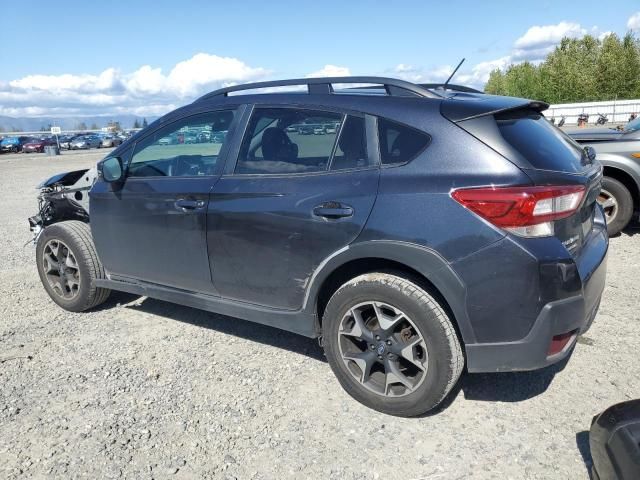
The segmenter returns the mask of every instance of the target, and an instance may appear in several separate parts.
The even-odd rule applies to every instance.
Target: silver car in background
[[[605,212],[607,223],[607,228],[609,235],[615,235],[625,228],[633,218],[638,219],[640,210],[640,118],[636,118],[622,127],[614,128],[593,128],[570,130],[566,130],[567,134],[580,144],[593,147],[596,151],[597,157],[604,167],[604,175],[601,193],[598,200]]]
[[[113,135],[106,135],[102,137],[101,146],[101,147],[106,148],[110,148],[115,147],[121,144],[123,140],[119,136]]]
[[[101,148],[102,144],[102,138],[96,135],[83,135],[85,136],[76,137],[70,142],[69,147],[71,150],[80,149]]]

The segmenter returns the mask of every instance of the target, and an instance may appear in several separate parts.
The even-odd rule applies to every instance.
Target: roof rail
[[[213,91],[197,99],[196,102],[219,96],[228,96],[229,93],[247,90],[287,86],[302,85],[307,85],[307,94],[328,94],[335,93],[331,84],[357,84],[362,83],[382,85],[390,96],[410,96],[432,98],[441,98],[441,96],[419,85],[406,81],[392,78],[369,76],[352,76],[348,77],[334,77],[314,78],[294,79],[274,81],[268,81],[232,86]]]
[[[426,89],[443,90],[449,90],[470,93],[483,93],[485,92],[469,87],[460,85],[452,84],[428,83],[418,84],[418,85]]]

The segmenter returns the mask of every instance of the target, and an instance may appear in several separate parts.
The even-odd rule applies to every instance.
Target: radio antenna
[[[443,89],[446,89],[447,86],[450,81],[454,76],[462,64],[464,63],[465,59],[466,58],[462,58],[462,59],[454,70],[446,81],[443,85]]]

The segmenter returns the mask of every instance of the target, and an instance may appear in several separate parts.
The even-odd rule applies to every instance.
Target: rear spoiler
[[[488,95],[458,94],[442,101],[441,106],[441,114],[446,118],[454,122],[459,122],[475,118],[518,110],[527,109],[542,112],[548,108],[549,104],[539,101],[534,101],[520,98]]]

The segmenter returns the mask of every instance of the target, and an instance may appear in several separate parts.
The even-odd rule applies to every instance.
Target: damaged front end
[[[28,219],[33,238],[33,243],[37,242],[38,237],[46,226],[59,222],[69,220],[79,220],[85,222],[89,222],[89,198],[88,194],[97,176],[97,168],[91,168],[58,174],[41,183],[38,187],[40,191],[38,198],[38,213]]]

